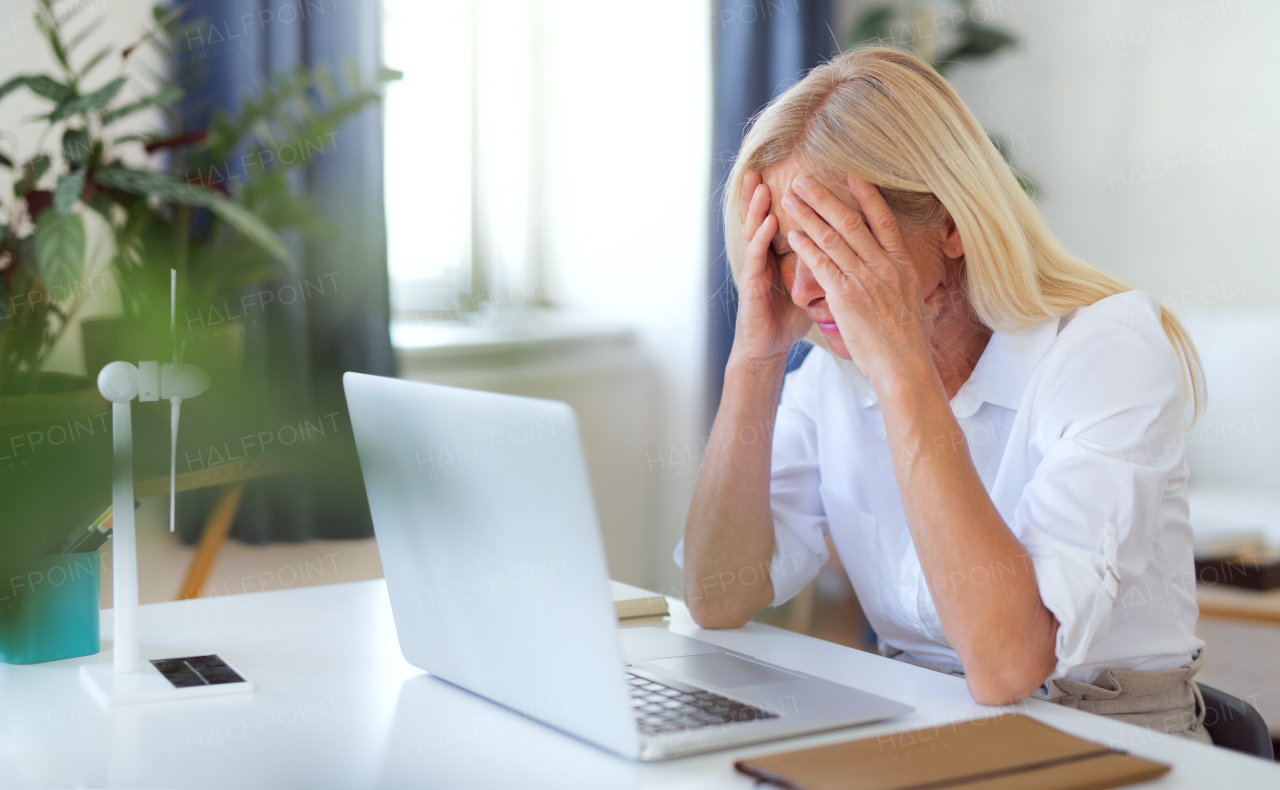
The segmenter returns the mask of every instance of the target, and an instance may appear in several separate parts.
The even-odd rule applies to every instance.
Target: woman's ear
[[[963,257],[964,253],[963,241],[957,228],[952,218],[948,215],[942,227],[942,249],[944,254],[947,258],[956,259]]]

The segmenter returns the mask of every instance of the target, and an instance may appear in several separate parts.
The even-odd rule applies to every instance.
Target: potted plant
[[[327,134],[380,95],[349,73],[345,92],[324,69],[301,69],[277,76],[233,113],[216,113],[207,128],[183,130],[180,107],[196,77],[175,67],[170,75],[148,74],[137,65],[139,53],[149,47],[174,63],[172,42],[195,22],[182,20],[185,9],[155,6],[152,27],[138,42],[85,55],[81,49],[96,23],[55,15],[52,0],[36,0],[35,21],[57,64],[55,72],[0,75],[0,100],[22,90],[46,102],[39,151],[0,151],[0,166],[13,174],[13,194],[0,195],[0,482],[0,579],[22,571],[39,555],[54,551],[80,518],[109,501],[110,416],[93,380],[103,359],[166,359],[170,353],[169,270],[178,271],[180,312],[233,297],[239,288],[287,273],[294,259],[282,236],[332,233],[332,225],[316,216],[309,197],[292,188],[288,171],[306,160],[277,160],[240,180],[218,179],[219,168],[237,154],[276,149]],[[120,296],[121,316],[83,325],[87,368],[78,376],[46,371],[58,342],[85,322],[77,320],[86,300],[101,288],[113,288]],[[141,466],[151,457],[167,471],[168,423],[159,416],[152,425],[135,417]],[[123,122],[146,110],[159,110],[165,122],[147,133],[122,133]],[[234,370],[233,350],[213,347],[199,364]],[[105,254],[94,256],[88,241],[94,236],[106,239]],[[0,618],[6,607],[0,590]]]

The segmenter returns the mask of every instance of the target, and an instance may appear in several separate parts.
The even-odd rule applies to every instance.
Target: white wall
[[[642,348],[659,369],[662,433],[651,438],[645,466],[657,491],[652,587],[678,591],[680,575],[669,555],[682,532],[697,465],[670,466],[647,458],[669,458],[672,445],[699,444],[704,426],[706,226],[708,198],[711,96],[709,31],[712,16],[708,0],[685,0],[656,7],[638,3],[604,3],[587,0],[551,0],[544,76],[552,90],[543,112],[550,159],[544,163],[544,262],[548,289],[559,305],[601,312],[635,326]]]
[[[1274,37],[1280,28],[1280,3],[1246,0],[986,0],[984,18],[1014,32],[1022,42],[1018,50],[975,66],[957,68],[951,77],[981,121],[1015,141],[1017,162],[1043,184],[1042,211],[1068,248],[1091,263],[1159,296],[1176,309],[1228,309],[1243,306],[1280,306],[1272,232],[1275,183],[1280,182],[1280,159],[1275,148],[1280,130],[1280,62],[1274,57]]]

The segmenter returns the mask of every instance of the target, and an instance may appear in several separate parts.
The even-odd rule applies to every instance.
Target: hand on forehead
[[[763,183],[769,187],[772,203],[770,211],[779,219],[779,230],[774,240],[785,245],[786,234],[792,230],[804,232],[794,217],[789,217],[782,203],[788,192],[800,196],[793,188],[793,183],[797,178],[806,177],[825,187],[850,209],[860,215],[864,214],[844,178],[834,177],[815,169],[791,162],[787,162],[762,172]]]

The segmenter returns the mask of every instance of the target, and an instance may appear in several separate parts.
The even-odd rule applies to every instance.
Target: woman
[[[918,58],[885,48],[863,48],[817,68],[763,111],[745,138],[725,194],[725,228],[740,296],[736,333],[711,441],[705,453],[677,562],[684,566],[686,599],[696,621],[706,628],[738,627],[762,608],[782,604],[813,579],[826,559],[829,534],[886,655],[965,677],[975,701],[1002,705],[1032,694],[1207,742],[1199,691],[1191,680],[1200,661],[1182,435],[1204,396],[1196,350],[1176,318],[1150,297],[1084,264],[1062,249],[978,123],[947,83]],[[787,351],[807,332],[817,346],[782,388]],[[753,440],[761,424],[774,426],[767,441]]]

